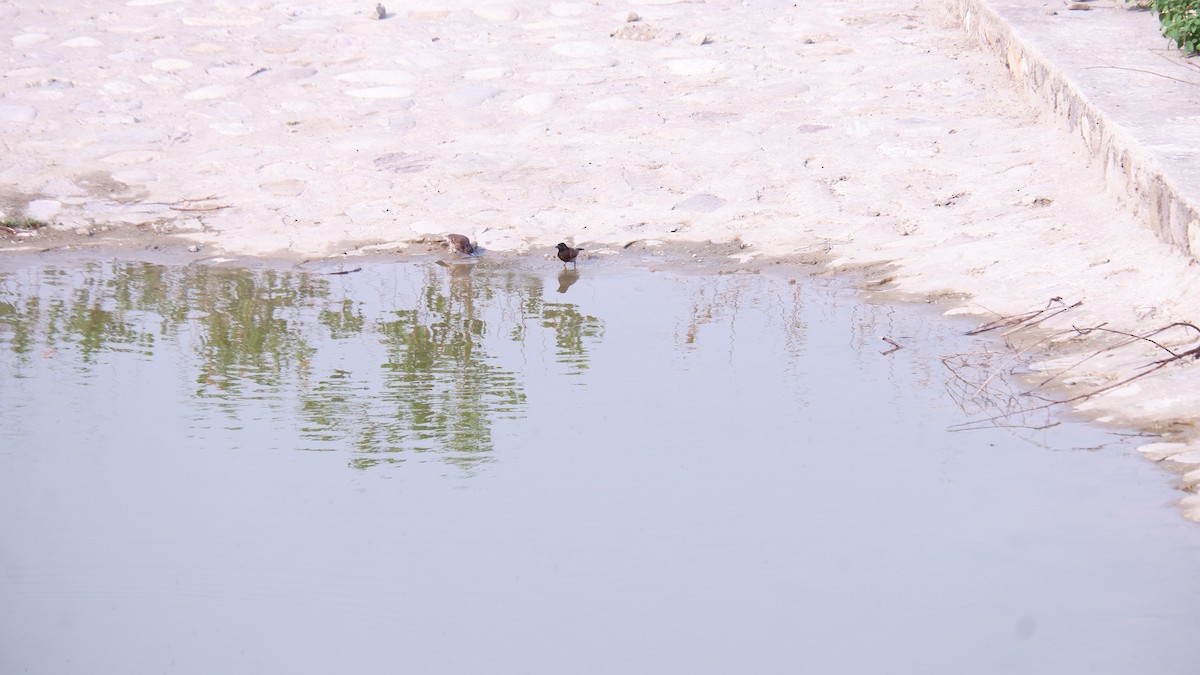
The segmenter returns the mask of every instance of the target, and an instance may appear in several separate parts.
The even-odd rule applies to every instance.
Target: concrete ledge
[[[1200,163],[1200,125],[1183,124],[1173,131],[1166,116],[1177,110],[1183,114],[1178,119],[1187,120],[1188,111],[1200,123],[1200,109],[1195,106],[1200,90],[1200,74],[1196,75],[1190,91],[1181,87],[1180,80],[1161,74],[1161,81],[1150,79],[1154,71],[1124,66],[1132,54],[1138,58],[1162,49],[1161,38],[1151,50],[1145,42],[1158,38],[1156,18],[1114,7],[1079,13],[1089,15],[1087,25],[1080,19],[1066,19],[1047,29],[1059,31],[1050,37],[1063,46],[1056,58],[1048,58],[1036,47],[1051,44],[1025,34],[1031,26],[1054,21],[1054,12],[1068,11],[1059,3],[1060,10],[1049,10],[1046,5],[1013,9],[994,0],[945,0],[968,33],[1003,60],[1015,81],[1075,137],[1094,161],[1101,163],[1108,188],[1131,207],[1161,238],[1192,257],[1200,259],[1200,182],[1185,174]],[[1167,138],[1146,139],[1140,131],[1130,131],[1111,113],[1119,108],[1125,116],[1162,111],[1158,119],[1146,119],[1147,125],[1161,123],[1159,130]],[[1084,87],[1078,81],[1085,70],[1111,68],[1107,91],[1095,81]],[[1142,79],[1126,93],[1110,83],[1113,75]],[[1085,51],[1089,66],[1069,59],[1073,45]],[[1167,148],[1167,161],[1149,146]],[[1132,40],[1139,43],[1133,48],[1119,46]],[[1069,35],[1076,27],[1082,35]],[[1153,21],[1150,31],[1143,25]]]

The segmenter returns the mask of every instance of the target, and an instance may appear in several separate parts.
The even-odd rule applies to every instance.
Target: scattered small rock
[[[705,33],[693,33],[688,40],[690,44],[699,46],[711,43],[711,38],[709,34]]]
[[[370,14],[373,19],[381,20],[387,17],[387,12],[385,7],[381,4],[377,4]]]
[[[639,21],[641,17],[634,11],[630,11],[627,15],[625,19],[626,23],[630,23]]]
[[[946,198],[937,200],[934,203],[935,206],[941,207],[952,206],[968,194],[965,192],[958,192]]]
[[[202,247],[198,245],[190,245],[187,247],[187,251],[191,253],[195,253],[200,251]]]
[[[622,26],[620,29],[610,34],[610,37],[618,39],[636,41],[648,41],[656,38],[656,31],[648,25],[639,23]]]
[[[1053,203],[1053,199],[1045,196],[1031,195],[1027,195],[1019,201],[1020,205],[1025,206],[1030,206],[1043,207],[1048,206]]]

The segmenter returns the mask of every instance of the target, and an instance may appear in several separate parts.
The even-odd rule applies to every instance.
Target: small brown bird
[[[571,263],[577,267],[576,259],[580,251],[586,250],[583,248],[573,248],[568,246],[564,243],[560,243],[556,245],[557,251],[557,256],[564,264]]]
[[[448,234],[446,238],[452,250],[461,253],[469,255],[473,255],[476,249],[467,236],[459,234]]]

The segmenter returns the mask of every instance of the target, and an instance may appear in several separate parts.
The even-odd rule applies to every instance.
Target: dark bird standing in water
[[[573,248],[568,246],[564,243],[560,243],[556,245],[557,251],[557,256],[564,264],[571,263],[577,267],[576,259],[580,251],[586,250],[581,247],[579,248]]]
[[[459,234],[448,234],[447,239],[452,250],[461,253],[469,255],[474,254],[476,249],[467,236]]]

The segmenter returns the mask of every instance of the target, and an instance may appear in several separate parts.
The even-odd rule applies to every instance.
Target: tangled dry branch
[[[1050,410],[1058,406],[1080,403],[1136,381],[1171,365],[1200,358],[1200,328],[1191,322],[1175,322],[1138,333],[1111,328],[1104,324],[1086,327],[1075,326],[1046,335],[1019,349],[1014,347],[1002,352],[986,352],[946,356],[941,360],[951,374],[947,389],[962,409],[975,418],[951,427],[955,432],[1000,426],[1035,429],[1043,429],[1057,424]],[[1088,361],[1138,344],[1151,346],[1163,356],[1135,366],[1130,374],[1073,396],[1055,397],[1042,392],[1056,382],[1062,383],[1067,375],[1078,370]],[[1104,345],[1086,345],[1070,364],[1058,369],[1030,388],[1019,386],[1011,376],[1027,363],[1032,354],[1066,338],[1077,341],[1100,340]],[[1080,306],[1081,301],[1068,305],[1059,297],[1053,297],[1044,307],[1017,315],[997,318],[966,333],[972,336],[1000,329],[1006,338],[1020,331],[1027,331]],[[1186,348],[1171,347],[1166,338],[1171,331],[1183,331],[1189,335],[1174,338],[1173,343],[1188,342]]]

